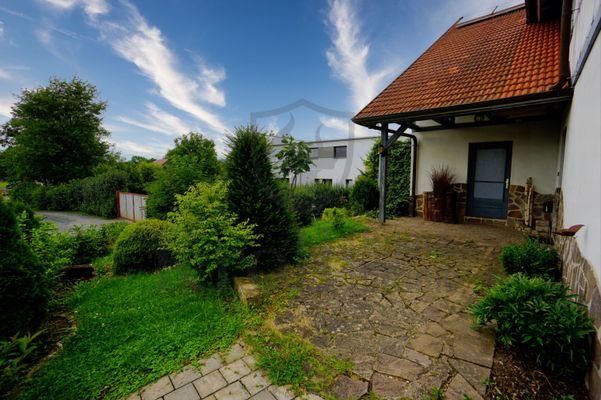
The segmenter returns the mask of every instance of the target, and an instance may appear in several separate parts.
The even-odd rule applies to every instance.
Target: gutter
[[[560,42],[559,57],[560,65],[558,81],[549,89],[551,90],[558,90],[570,85],[570,74],[569,51],[570,44],[571,24],[572,0],[563,0],[562,5],[560,35]]]
[[[434,109],[385,115],[370,116],[361,118],[356,117],[351,120],[355,123],[376,130],[375,124],[383,122],[398,123],[398,121],[414,121],[437,118],[449,117],[473,114],[482,112],[508,110],[525,107],[565,102],[571,100],[572,96],[572,88],[564,88],[556,91],[497,100],[475,103],[468,106],[464,105],[452,106]]]

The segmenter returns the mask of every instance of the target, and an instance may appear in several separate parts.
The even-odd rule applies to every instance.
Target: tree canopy
[[[284,145],[282,149],[276,154],[276,158],[280,161],[279,169],[283,178],[288,178],[291,173],[293,177],[290,187],[293,191],[296,186],[298,175],[309,171],[312,164],[310,150],[309,146],[303,141],[297,141],[290,135],[284,135],[282,142]]]
[[[168,212],[172,211],[176,198],[176,194],[184,194],[191,186],[201,182],[212,182],[220,174],[220,165],[216,154],[214,142],[198,133],[192,132],[175,140],[175,147],[168,152],[166,156],[167,160],[163,167],[156,172],[157,179],[149,185],[148,190],[149,197],[146,204],[148,216],[162,219],[166,218]]]
[[[106,108],[106,102],[99,100],[96,87],[76,77],[68,81],[53,77],[47,86],[22,91],[12,109],[12,118],[0,128],[1,142],[7,146],[3,160],[9,179],[13,181],[37,181],[49,184],[59,183],[91,175],[94,167],[102,160],[108,149],[108,145],[102,140],[109,134],[102,126],[102,115]]]

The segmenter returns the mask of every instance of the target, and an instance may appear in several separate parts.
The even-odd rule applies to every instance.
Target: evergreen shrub
[[[229,210],[238,216],[239,223],[246,221],[254,226],[254,231],[259,237],[257,241],[258,246],[246,248],[247,254],[255,256],[259,268],[267,268],[276,267],[295,260],[299,252],[299,231],[294,215],[284,192],[273,174],[273,167],[269,157],[271,150],[266,134],[259,131],[255,126],[239,127],[234,134],[228,137],[230,151],[226,160],[226,172],[229,183],[226,197]]]
[[[127,226],[121,233],[115,244],[113,255],[113,265],[115,273],[120,274],[135,272],[153,271],[169,265],[172,261],[170,253],[167,249],[167,243],[172,227],[171,223],[159,220],[146,219]]]

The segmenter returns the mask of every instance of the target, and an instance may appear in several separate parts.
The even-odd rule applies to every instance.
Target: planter
[[[450,191],[445,194],[444,201],[445,201],[444,205],[443,220],[446,223],[457,223],[457,201],[458,195],[455,191]]]
[[[441,196],[433,193],[432,199],[432,203],[431,220],[437,222],[441,222],[444,220],[445,212],[445,196]]]

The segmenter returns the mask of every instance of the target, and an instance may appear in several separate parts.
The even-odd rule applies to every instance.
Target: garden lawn
[[[347,218],[341,228],[337,229],[334,226],[333,221],[329,221],[317,220],[302,229],[301,227],[300,236],[301,245],[306,248],[316,245],[336,240],[343,237],[359,232],[364,232],[369,229],[354,218]]]
[[[151,274],[139,274],[122,277],[107,277],[80,285],[69,300],[69,305],[76,315],[77,323],[77,333],[66,341],[63,351],[47,362],[26,387],[20,399],[116,399],[126,396],[164,375],[175,371],[186,363],[217,351],[228,349],[244,329],[248,311],[244,311],[237,300],[226,300],[214,289],[201,287],[193,270],[183,267],[176,267]]]

